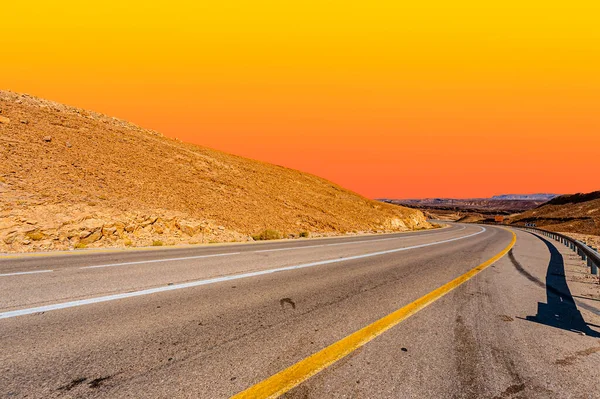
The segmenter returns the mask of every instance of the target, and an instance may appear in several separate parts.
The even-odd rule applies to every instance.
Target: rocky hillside
[[[535,223],[537,227],[555,231],[596,235],[600,235],[600,191],[596,191],[588,194],[581,194],[565,195],[557,197],[537,208],[522,213],[511,218],[510,222],[514,224],[522,225],[526,223]]]
[[[247,159],[175,140],[117,119],[29,96],[0,90],[0,229],[0,252],[97,247],[164,245],[252,240],[254,235],[270,229],[270,237],[289,237],[366,232],[388,232],[431,227],[419,211],[369,200],[321,178],[294,170]]]

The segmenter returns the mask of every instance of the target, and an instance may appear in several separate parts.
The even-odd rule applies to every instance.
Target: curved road
[[[0,256],[0,397],[181,397],[226,398],[246,390],[378,321],[493,258],[510,244],[514,233],[497,227],[453,224],[447,229],[387,235],[135,251],[83,251],[79,254],[12,256]],[[600,397],[596,387],[600,376],[600,301],[576,296],[570,276],[586,268],[565,248],[529,233],[515,230],[517,241],[511,252],[463,284],[339,360],[284,393],[285,397],[390,397],[529,398]]]

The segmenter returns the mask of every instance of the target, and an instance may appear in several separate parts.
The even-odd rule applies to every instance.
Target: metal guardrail
[[[510,226],[526,230],[526,231],[535,232],[549,238],[559,242],[565,245],[575,252],[585,261],[587,261],[587,265],[590,269],[590,273],[594,275],[598,275],[600,266],[600,254],[596,248],[591,247],[580,241],[574,239],[563,234],[549,231],[534,227],[524,226]]]

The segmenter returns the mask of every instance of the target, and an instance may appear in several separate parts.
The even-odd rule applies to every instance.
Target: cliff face
[[[292,237],[300,234],[325,235],[357,232],[396,231],[431,227],[419,211],[372,201],[321,178],[294,170],[247,159],[175,140],[117,119],[29,96],[0,91],[0,207],[0,252],[85,247],[151,245],[252,240],[250,236],[266,229],[276,230],[283,237]]]

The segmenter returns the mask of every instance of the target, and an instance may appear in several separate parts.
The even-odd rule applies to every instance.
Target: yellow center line
[[[510,244],[499,253],[493,257],[462,275],[407,305],[321,350],[291,366],[268,378],[233,396],[234,399],[247,398],[275,398],[285,393],[372,340],[383,333],[442,297],[470,279],[494,263],[508,253],[516,242],[516,235],[511,230],[512,238]]]

